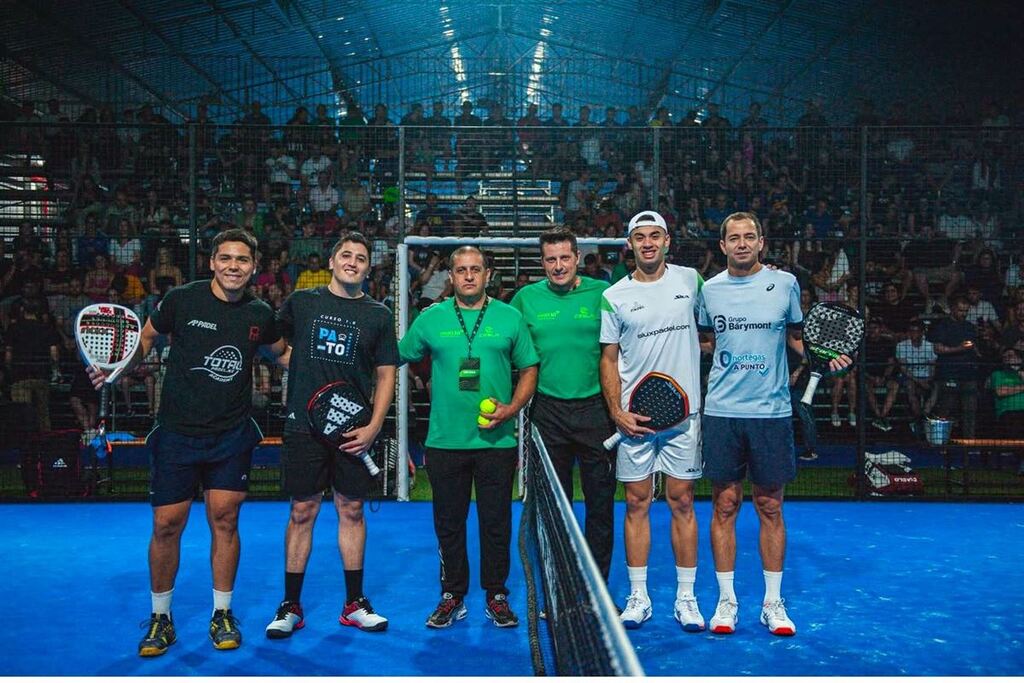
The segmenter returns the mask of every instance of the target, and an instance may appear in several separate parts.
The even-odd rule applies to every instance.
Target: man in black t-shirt
[[[265,633],[269,639],[287,638],[304,625],[300,597],[311,546],[313,527],[320,509],[323,490],[331,487],[338,516],[338,540],[343,562],[347,596],[339,623],[368,631],[384,631],[389,621],[375,612],[363,592],[363,563],[366,535],[363,504],[374,481],[359,456],[373,445],[393,400],[398,353],[391,311],[365,294],[362,287],[370,271],[370,245],[362,234],[354,232],[342,236],[332,249],[329,264],[332,275],[329,285],[295,291],[283,304],[278,314],[279,329],[292,345],[289,354],[289,386],[282,454],[282,488],[292,499],[286,534],[285,595]],[[319,388],[341,379],[354,385],[372,410],[371,423],[343,434],[349,439],[338,449],[330,449],[313,438],[309,432],[306,405]]]
[[[272,308],[246,292],[256,265],[257,241],[251,234],[238,228],[219,233],[213,240],[210,264],[214,279],[196,281],[170,290],[145,324],[133,365],[145,358],[162,333],[173,337],[156,425],[146,440],[152,451],[150,497],[153,508],[153,531],[149,548],[152,614],[137,653],[145,657],[161,655],[176,641],[170,606],[180,553],[180,542],[198,482],[202,485],[211,534],[214,610],[208,633],[216,649],[239,648],[242,637],[230,607],[239,556],[238,515],[247,490],[252,451],[263,436],[250,416],[252,395],[252,358],[263,345],[275,356],[281,356],[288,348],[278,332]],[[90,367],[90,377],[99,389],[106,374]]]
[[[937,359],[936,366],[936,380],[939,386],[939,398],[935,409],[938,415],[951,418],[954,405],[959,402],[961,406],[962,438],[974,438],[978,396],[978,383],[977,378],[979,354],[976,345],[978,338],[978,328],[966,319],[969,309],[969,304],[965,297],[958,296],[950,304],[950,316],[934,324],[928,334],[928,340],[932,342]]]
[[[888,418],[898,394],[899,385],[895,378],[896,371],[895,344],[884,336],[884,323],[881,318],[872,317],[867,326],[867,333],[865,345],[865,377],[867,388],[866,399],[874,415],[871,425],[884,432],[891,431],[892,427]],[[883,387],[885,392],[881,409],[875,391]]]

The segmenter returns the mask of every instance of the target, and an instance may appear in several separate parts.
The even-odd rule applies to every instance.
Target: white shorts
[[[702,477],[702,448],[701,417],[699,413],[695,413],[674,428],[638,439],[624,437],[618,446],[616,472],[617,480],[624,482],[642,481],[657,471],[680,480],[696,480]]]

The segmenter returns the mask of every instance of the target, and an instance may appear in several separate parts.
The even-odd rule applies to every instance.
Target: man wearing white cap
[[[653,474],[658,471],[665,476],[666,499],[671,510],[671,537],[677,573],[677,591],[673,613],[684,631],[699,632],[706,628],[693,593],[697,555],[697,525],[692,505],[694,481],[702,476],[700,408],[700,350],[694,312],[703,281],[695,269],[665,264],[670,238],[664,218],[655,211],[642,211],[629,220],[628,239],[636,259],[635,271],[603,292],[602,309],[600,377],[603,395],[615,424],[624,437],[618,447],[616,477],[625,484],[627,507],[624,537],[631,592],[620,618],[626,628],[639,628],[653,613],[646,585],[647,563],[650,547],[649,511],[653,495]],[[628,412],[628,398],[637,384],[651,371],[671,376],[688,396],[690,415],[680,425],[657,433],[643,424],[650,418]]]

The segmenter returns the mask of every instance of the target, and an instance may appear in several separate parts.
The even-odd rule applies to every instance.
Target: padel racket
[[[673,378],[663,373],[651,372],[646,375],[632,391],[629,402],[629,412],[652,418],[642,426],[661,432],[682,422],[690,415],[690,403],[687,394]],[[623,435],[618,431],[602,443],[606,449],[612,449],[622,440]]]
[[[865,323],[863,317],[858,311],[844,304],[833,302],[820,302],[811,307],[803,323],[803,338],[806,355],[811,369],[811,373],[801,402],[806,405],[811,405],[813,396],[823,375],[828,373],[829,362],[845,354],[853,359],[864,337]]]
[[[142,326],[138,317],[131,309],[117,304],[100,303],[89,305],[81,310],[76,318],[75,336],[80,355],[87,366],[95,366],[107,374],[101,390],[99,418],[106,419],[109,399],[109,388],[132,361],[139,344]]]
[[[354,429],[365,426],[370,423],[372,416],[372,408],[367,406],[361,394],[355,386],[342,380],[325,385],[314,394],[307,404],[307,412],[310,428],[314,437],[330,448],[337,449],[347,441],[343,434]],[[380,470],[372,459],[368,450],[359,455],[372,477],[378,475]]]

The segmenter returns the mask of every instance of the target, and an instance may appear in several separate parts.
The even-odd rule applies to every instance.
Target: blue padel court
[[[303,593],[306,627],[288,641],[268,641],[262,633],[283,593],[283,536],[287,503],[247,503],[241,515],[242,556],[233,605],[246,641],[238,651],[214,651],[206,635],[211,602],[206,521],[197,503],[183,539],[182,563],[172,604],[179,641],[162,657],[141,660],[134,652],[149,608],[146,554],[151,512],[146,504],[40,504],[0,506],[0,545],[5,551],[0,573],[0,598],[20,625],[0,641],[4,675],[197,675],[476,676],[531,675],[523,575],[513,535],[511,602],[523,622],[517,629],[496,629],[484,617],[482,591],[468,595],[469,617],[446,630],[428,630],[423,623],[438,599],[438,561],[428,503],[386,503],[369,515],[365,587],[376,608],[390,619],[390,630],[380,634],[363,633],[337,625],[344,589],[336,542],[334,512],[324,505]],[[684,634],[671,616],[676,578],[668,542],[668,510],[660,501],[652,512],[652,550],[648,581],[655,617],[629,636],[648,676],[1019,675],[1024,671],[1024,583],[1019,566],[1024,539],[1024,506],[1008,504],[789,502],[786,509],[789,538],[783,593],[799,633],[793,638],[774,638],[757,622],[763,586],[756,544],[757,523],[749,502],[740,513],[736,587],[741,607],[735,635]],[[697,595],[706,620],[713,614],[717,593],[708,538],[709,502],[696,505],[701,534]],[[620,604],[628,591],[621,543],[617,542],[610,593]],[[470,518],[469,539],[474,586],[478,567],[475,518]],[[617,525],[625,510],[619,503]]]

